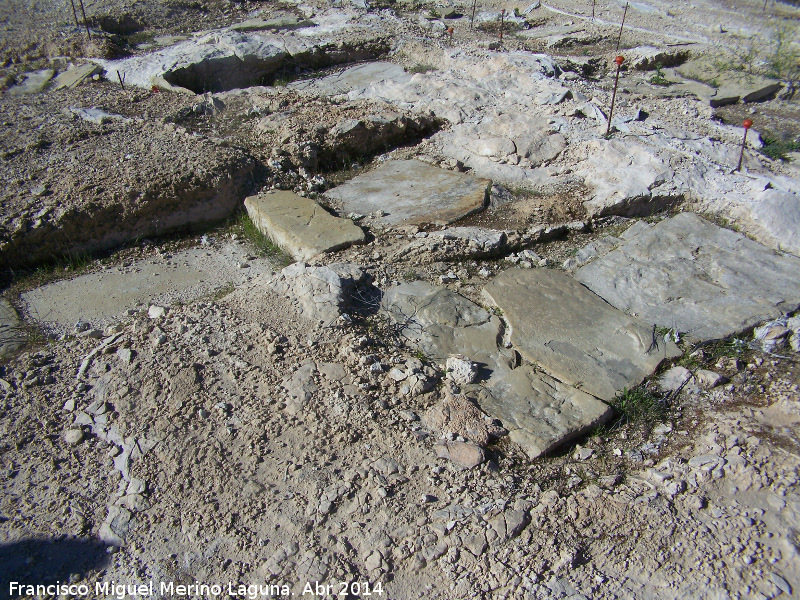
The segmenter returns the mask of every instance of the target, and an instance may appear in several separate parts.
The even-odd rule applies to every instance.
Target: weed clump
[[[287,266],[293,262],[289,256],[267,235],[260,231],[246,212],[242,212],[238,217],[233,228],[238,235],[248,240],[259,254],[276,262],[281,266]]]
[[[665,401],[643,386],[639,386],[631,389],[625,388],[611,403],[621,422],[635,426],[640,426],[648,428],[666,418],[667,407]]]

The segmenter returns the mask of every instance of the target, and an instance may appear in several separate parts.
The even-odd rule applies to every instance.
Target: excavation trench
[[[329,44],[293,54],[282,52],[264,52],[248,54],[211,55],[203,59],[164,73],[162,78],[172,85],[190,90],[195,93],[220,92],[256,86],[281,84],[332,66],[344,65],[379,58],[387,54],[391,48],[388,37],[353,43]]]

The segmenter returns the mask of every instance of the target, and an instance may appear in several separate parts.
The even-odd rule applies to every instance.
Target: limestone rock
[[[127,85],[150,88],[157,79],[164,80],[168,85],[190,90],[196,93],[223,91],[261,83],[262,79],[277,70],[288,54],[283,43],[278,38],[256,32],[250,33],[228,30],[218,30],[183,41],[148,54],[115,61],[101,61],[110,80],[116,81],[118,75],[123,76]]]
[[[296,415],[300,413],[305,405],[312,397],[318,388],[313,378],[317,371],[315,363],[311,362],[301,367],[290,376],[286,377],[282,382],[281,385],[286,391],[289,397],[285,411],[291,415]]]
[[[468,385],[474,382],[477,377],[477,366],[468,358],[462,355],[453,355],[447,358],[446,367],[447,377],[453,381],[456,385]]]
[[[685,63],[690,54],[689,50],[682,48],[672,48],[665,50],[650,46],[642,46],[625,50],[626,63],[636,70],[645,71],[649,71],[658,68],[666,68],[673,67]]]
[[[575,277],[605,300],[620,310],[637,314],[644,321],[673,329],[699,340],[718,339],[746,330],[760,322],[796,310],[800,305],[800,282],[796,275],[800,270],[800,259],[779,255],[738,233],[717,226],[692,213],[683,213],[634,235],[622,246],[579,270]]]
[[[10,88],[7,93],[11,95],[39,93],[45,89],[55,74],[54,70],[50,69],[44,69],[35,72],[27,73],[24,81]]]
[[[529,366],[522,366],[512,369],[505,363],[499,361],[493,375],[480,390],[476,391],[478,402],[482,409],[502,422],[512,441],[521,445],[530,458],[534,459],[581,435],[610,419],[613,413],[611,408],[591,395],[546,375]]]
[[[670,183],[674,175],[670,165],[661,158],[655,151],[642,144],[614,139],[612,140],[593,140],[587,143],[589,158],[576,170],[576,174],[584,177],[584,184],[594,190],[592,197],[584,203],[589,216],[621,215],[630,216],[646,215],[673,202],[680,194]]]
[[[479,211],[486,207],[491,181],[433,167],[416,160],[389,161],[379,168],[359,176],[327,192],[328,196],[342,203],[344,213],[368,214],[383,211],[383,216],[376,220],[379,224],[390,225],[431,223],[444,225]]]
[[[473,468],[483,463],[485,459],[485,453],[482,448],[470,442],[451,442],[447,441],[435,446],[435,450],[440,458],[446,458],[459,465],[468,468]]]
[[[692,377],[692,373],[684,367],[679,366],[675,366],[664,372],[658,379],[658,385],[661,390],[665,392],[673,392],[679,389],[687,383]]]
[[[402,85],[408,82],[413,77],[398,64],[377,61],[353,66],[331,75],[321,78],[302,80],[290,83],[286,87],[304,93],[317,95],[326,94],[345,94],[354,89],[365,88],[384,82]]]
[[[655,337],[651,326],[610,306],[571,277],[551,270],[534,270],[512,269],[501,274],[484,288],[484,294],[503,311],[512,328],[511,340],[522,355],[532,362],[540,365],[554,376],[604,400],[610,400],[625,388],[633,387],[654,371],[663,359],[681,355],[678,347]]]
[[[352,220],[335,217],[312,200],[287,191],[271,191],[260,195],[248,197],[245,201],[245,206],[250,217],[258,229],[291,255],[296,260],[302,261],[324,252],[332,252],[357,243],[363,243],[366,235]]]
[[[92,63],[88,63],[83,65],[70,67],[68,70],[58,75],[53,82],[53,90],[59,90],[65,88],[74,88],[86,79],[95,74],[102,72],[102,67]]]
[[[277,292],[292,298],[303,318],[329,323],[335,321],[352,301],[352,296],[360,286],[364,285],[369,277],[358,266],[344,263],[336,263],[322,267],[313,267],[299,261],[283,269],[272,281],[270,285]]]
[[[484,446],[492,439],[499,436],[503,431],[488,421],[485,413],[468,398],[463,395],[455,395],[446,390],[444,398],[423,415],[423,421],[426,426],[440,436],[450,433],[464,438],[480,446]]]
[[[515,360],[503,354],[498,345],[501,335],[500,319],[456,293],[421,282],[412,282],[389,289],[384,296],[382,310],[401,327],[401,333],[409,345],[442,362],[452,353],[462,353],[482,366],[478,376],[484,380],[481,384],[469,386],[469,393],[474,394],[481,409],[501,422],[513,441],[520,443],[531,458],[535,458],[610,418],[612,411],[608,406],[586,393],[548,377],[529,366],[515,368]],[[432,423],[444,423],[444,412],[454,413],[444,402],[440,413],[435,409],[428,416]]]

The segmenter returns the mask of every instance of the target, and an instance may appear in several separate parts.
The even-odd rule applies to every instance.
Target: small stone
[[[437,455],[441,458],[446,458],[457,464],[467,468],[473,468],[483,463],[485,459],[485,453],[483,449],[473,443],[467,442],[447,442],[444,444],[436,446]]]
[[[782,577],[774,573],[773,572],[770,576],[771,581],[784,593],[791,596],[792,592],[792,588],[790,584]]]
[[[574,458],[581,461],[588,460],[594,454],[594,450],[589,448],[579,448],[575,453]]]
[[[63,437],[65,442],[72,446],[76,446],[82,442],[84,438],[84,432],[80,429],[70,429],[65,432]]]
[[[700,369],[695,374],[695,379],[700,385],[702,387],[706,389],[712,389],[728,381],[724,376],[709,370]]]
[[[478,366],[467,357],[459,354],[460,355],[451,355],[446,362],[447,377],[453,381],[456,385],[463,386],[468,385],[475,382],[478,374]]]
[[[378,550],[374,550],[365,560],[365,567],[370,571],[372,571],[380,568],[383,560],[383,558],[381,554]]]
[[[130,364],[132,360],[132,355],[133,355],[132,351],[128,348],[119,348],[116,352],[117,356],[119,357],[121,361],[127,364]]]
[[[684,502],[686,507],[692,510],[700,510],[706,507],[706,501],[703,497],[693,494],[689,494],[684,498]]]
[[[74,399],[70,398],[65,403],[62,408],[65,411],[70,412],[74,411],[76,404]]]
[[[148,310],[148,315],[150,319],[159,319],[165,316],[167,310],[163,307],[155,305],[151,305]]]

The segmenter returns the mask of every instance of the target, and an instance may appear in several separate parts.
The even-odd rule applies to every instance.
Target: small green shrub
[[[763,141],[764,145],[761,149],[762,154],[763,154],[774,160],[780,160],[784,161],[789,160],[787,156],[789,152],[795,152],[800,151],[800,140],[794,140],[784,141],[769,137],[765,137]]]
[[[625,388],[611,403],[612,407],[623,421],[631,424],[649,426],[660,421],[665,417],[666,411],[665,403],[656,395],[640,385],[631,389]]]
[[[292,263],[291,258],[276,244],[267,235],[260,231],[246,212],[242,212],[239,216],[234,228],[237,234],[245,238],[253,245],[257,252],[263,256],[271,259],[281,265],[285,266]]]
[[[414,74],[421,73],[425,73],[437,70],[436,67],[430,65],[424,64],[415,64],[415,65],[407,69],[407,72]]]
[[[650,84],[658,86],[663,86],[665,87],[671,85],[671,83],[664,74],[661,66],[658,66],[654,75],[650,79]]]

